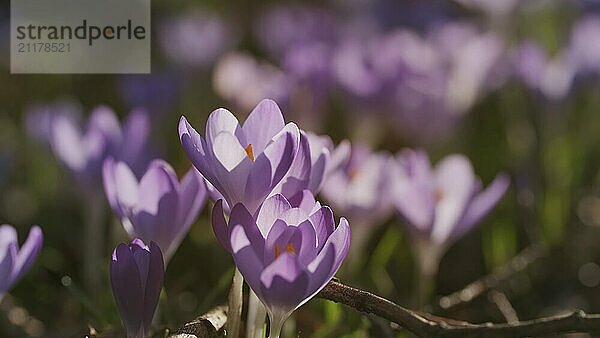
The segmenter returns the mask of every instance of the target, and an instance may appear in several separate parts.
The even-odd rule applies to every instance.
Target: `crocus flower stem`
[[[264,306],[254,292],[250,289],[248,304],[247,328],[246,333],[246,337],[251,338],[263,338],[263,328],[265,320],[266,314],[266,310]]]
[[[96,295],[100,287],[101,277],[101,270],[97,267],[102,265],[102,254],[105,241],[104,231],[105,212],[104,214],[105,206],[103,196],[99,193],[93,192],[86,195],[84,210],[84,241],[85,245],[84,258],[84,266],[85,286],[90,295]]]
[[[431,245],[427,242],[417,238],[412,240],[416,257],[417,270],[415,274],[415,282],[416,288],[414,305],[419,308],[421,308],[428,303],[431,294],[434,290],[435,284],[435,278],[444,249],[435,245]]]
[[[287,318],[287,314],[277,313],[277,311],[273,312],[269,312],[270,323],[270,329],[268,338],[279,338],[285,321]]]
[[[227,336],[236,338],[239,337],[240,326],[243,302],[243,287],[244,279],[240,271],[236,268],[234,273],[233,280],[229,295],[228,303],[229,309],[227,325],[226,332],[227,330]]]

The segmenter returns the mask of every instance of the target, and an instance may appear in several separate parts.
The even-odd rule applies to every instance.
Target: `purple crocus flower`
[[[93,110],[85,129],[81,128],[75,119],[70,115],[59,113],[52,117],[50,143],[57,158],[63,162],[83,183],[95,185],[101,181],[101,170],[104,159],[110,156],[125,161],[134,168],[134,172],[139,173],[144,166],[146,145],[150,127],[147,113],[142,110],[135,110],[130,113],[122,128],[113,110],[105,106],[100,106]]]
[[[278,194],[268,198],[261,207],[255,219],[242,204],[237,204],[233,207],[228,225],[225,220],[221,200],[216,203],[213,212],[213,230],[221,245],[232,254],[237,267],[251,288],[265,306],[270,318],[271,332],[269,337],[278,338],[284,322],[294,310],[307,302],[329,282],[341,265],[348,251],[350,243],[350,228],[345,218],[341,218],[336,228],[332,210],[315,201],[313,195],[306,190],[298,207],[293,207],[283,195]]]
[[[323,197],[336,209],[347,215],[351,222],[363,224],[373,224],[386,217],[392,209],[387,193],[388,179],[388,172],[390,165],[389,154],[372,152],[366,145],[352,145],[349,159],[346,163],[330,173],[328,178],[324,181],[321,192]]]
[[[159,38],[163,51],[172,62],[179,65],[187,67],[206,67],[212,65],[217,58],[227,49],[233,45],[236,40],[233,35],[232,30],[220,16],[216,13],[207,9],[197,9],[182,15],[166,19],[159,25]]]
[[[450,155],[443,159],[436,167],[432,168],[427,154],[423,151],[406,150],[399,154],[392,177],[393,191],[393,199],[396,209],[405,220],[409,230],[413,236],[417,255],[427,275],[435,273],[439,260],[447,248],[456,240],[472,229],[482,218],[488,214],[504,195],[509,185],[509,178],[505,175],[500,175],[484,190],[480,180],[475,176],[470,161],[462,155]]]
[[[184,149],[193,164],[200,172],[221,194],[230,207],[241,202],[251,213],[255,213],[257,209],[289,171],[298,150],[300,134],[298,127],[293,123],[285,124],[282,113],[276,103],[270,100],[263,100],[256,107],[241,126],[233,114],[225,109],[217,109],[207,118],[205,139],[182,117],[179,124],[179,136]]]
[[[204,205],[206,201],[207,193],[204,181],[195,168],[190,169],[179,183],[176,173],[169,164],[161,160],[154,160],[149,166],[146,172],[139,182],[134,174],[126,163],[109,158],[105,161],[103,169],[104,187],[109,202],[114,212],[122,221],[124,227],[131,238],[140,238],[146,242],[153,241],[157,243],[165,253],[165,260],[168,262],[178,247]]]
[[[126,330],[128,338],[147,338],[164,280],[164,265],[162,253],[158,245],[152,241],[148,246],[141,239],[134,239],[130,244],[120,243],[113,252],[110,267],[110,280],[113,293],[121,318]]]
[[[277,102],[284,104],[289,101],[290,93],[293,87],[288,78],[282,71],[275,66],[267,62],[258,60],[248,54],[236,52],[232,52],[222,57],[215,67],[213,75],[213,85],[218,95],[242,109],[251,109],[261,100],[266,97],[272,98]]]
[[[17,281],[21,279],[34,262],[40,251],[43,243],[43,235],[41,229],[37,226],[32,227],[26,240],[20,249],[18,245],[16,230],[11,225],[4,225],[0,226],[0,299]]]

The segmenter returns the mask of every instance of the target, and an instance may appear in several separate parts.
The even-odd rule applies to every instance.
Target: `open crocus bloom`
[[[139,238],[147,242],[155,241],[165,253],[165,260],[169,261],[204,205],[206,200],[207,193],[204,181],[195,168],[190,169],[179,183],[176,174],[169,164],[161,160],[154,160],[149,167],[139,182],[127,164],[109,158],[104,163],[103,172],[105,191],[110,204],[113,210],[122,221],[123,225],[131,238]]]
[[[391,208],[388,196],[388,173],[390,165],[389,157],[386,153],[374,152],[362,145],[352,145],[348,160],[343,162],[328,174],[328,178],[323,182],[322,195],[337,210],[344,212],[352,222],[364,225],[376,223],[389,215]],[[348,147],[341,143],[339,147]],[[347,148],[342,151],[348,152]]]
[[[184,149],[193,164],[223,197],[230,207],[241,202],[251,213],[255,213],[259,206],[269,195],[286,174],[290,168],[298,150],[300,133],[295,123],[284,124],[283,116],[275,101],[263,100],[256,107],[241,126],[233,114],[226,109],[218,109],[212,112],[206,124],[205,138],[201,137],[183,116],[179,124],[179,136]]]
[[[330,281],[346,256],[350,243],[350,228],[345,218],[341,218],[337,228],[331,209],[316,202],[310,191],[305,191],[298,207],[293,207],[283,195],[277,194],[269,198],[264,202],[255,219],[242,204],[237,204],[233,207],[228,226],[225,220],[221,201],[217,202],[213,210],[213,226],[217,239],[233,256],[236,265],[252,289],[267,309],[271,322],[271,333],[269,337],[278,337],[283,323],[293,311],[308,301]]]
[[[127,332],[127,338],[146,338],[148,334],[157,305],[164,280],[164,263],[161,250],[156,243],[152,242],[147,246],[141,239],[135,239],[129,244],[121,243],[115,248],[110,265],[110,280],[113,293],[121,318]]]
[[[41,249],[43,241],[43,235],[41,229],[37,226],[33,226],[30,231],[28,237],[21,248],[18,247],[17,234],[14,228],[9,225],[2,225],[0,228],[0,298],[24,275],[34,262]]]
[[[470,161],[463,155],[449,155],[444,159],[433,169],[426,153],[422,151],[405,150],[398,156],[395,169],[393,173],[394,199],[396,209],[406,221],[409,228],[417,240],[422,252],[417,254],[427,256],[420,258],[433,265],[430,269],[437,269],[437,261],[450,244],[470,230],[496,205],[505,193],[510,182],[506,175],[498,175],[492,183],[484,191],[480,179],[475,176]]]
[[[87,184],[96,184],[100,175],[103,162],[109,156],[125,161],[134,168],[135,173],[139,172],[146,159],[147,139],[150,129],[149,119],[145,110],[133,110],[122,127],[113,110],[105,106],[99,106],[92,112],[85,128],[81,127],[72,115],[68,114],[58,113],[51,117],[50,126],[50,142],[55,156],[74,172],[77,178]]]

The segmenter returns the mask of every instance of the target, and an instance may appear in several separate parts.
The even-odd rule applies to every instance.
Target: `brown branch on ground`
[[[316,296],[346,305],[366,313],[371,313],[391,321],[420,337],[513,337],[553,335],[576,332],[600,333],[600,315],[596,314],[590,315],[580,311],[576,311],[569,314],[512,323],[495,324],[491,323],[476,324],[444,318],[404,308],[388,300],[365,291],[353,288],[333,280]]]
[[[523,271],[535,262],[548,254],[549,250],[547,246],[543,243],[538,243],[528,247],[504,265],[497,268],[490,274],[483,277],[469,284],[462,289],[451,294],[440,298],[438,304],[441,309],[445,311],[462,304],[468,303],[485,294],[492,289],[496,288],[502,283],[510,279],[517,274]]]
[[[227,320],[227,306],[223,305],[215,308],[186,324],[169,335],[169,338],[212,338],[217,337],[218,332],[223,329]]]
[[[587,314],[582,311],[576,311],[568,314],[517,322],[496,324],[490,323],[474,324],[462,321],[440,317],[430,314],[404,308],[388,300],[365,291],[348,286],[334,280],[329,283],[316,297],[325,299],[346,305],[366,314],[373,314],[394,323],[420,337],[491,337],[495,338],[552,335],[576,332],[600,333],[600,314]],[[187,324],[169,336],[173,338],[212,338],[217,337],[217,333],[223,326],[226,320],[226,310],[220,307]],[[216,313],[218,319],[214,320],[209,319]]]

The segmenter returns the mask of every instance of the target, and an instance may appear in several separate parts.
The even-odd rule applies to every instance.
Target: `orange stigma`
[[[248,144],[248,145],[245,149],[246,152],[248,157],[253,161],[255,161],[254,155],[253,152],[252,144]]]
[[[297,254],[296,253],[295,248],[292,243],[288,243],[285,248],[285,251],[290,254],[293,255]],[[275,259],[276,258],[278,258],[281,254],[281,250],[280,246],[276,244],[274,248]]]
[[[295,255],[296,253],[295,249],[293,245],[294,244],[288,243],[286,246],[286,252],[288,252],[290,254]]]
[[[281,252],[279,245],[275,245],[274,252],[275,250],[275,256],[276,258],[280,256]]]
[[[352,169],[348,174],[350,180],[353,180],[359,175],[360,171],[356,168],[354,169]]]

